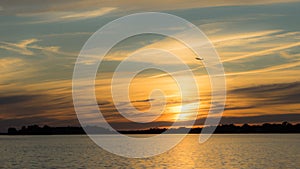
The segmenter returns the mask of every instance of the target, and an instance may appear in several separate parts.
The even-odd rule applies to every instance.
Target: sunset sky
[[[280,122],[285,121],[300,123],[300,0],[235,1],[176,1],[153,1],[149,2],[133,0],[125,1],[103,1],[93,0],[81,1],[77,0],[67,1],[40,1],[36,0],[20,1],[1,0],[0,5],[0,132],[5,132],[8,127],[18,127],[34,124],[56,126],[75,126],[79,125],[73,105],[72,96],[72,77],[75,61],[82,47],[91,35],[104,25],[113,20],[126,15],[141,12],[164,12],[184,18],[198,27],[205,33],[215,47],[223,64],[226,76],[227,88],[227,102],[221,123],[225,124],[232,123],[238,124],[249,123]],[[210,85],[208,77],[202,64],[196,60],[194,54],[176,40],[158,35],[139,35],[125,40],[114,47],[107,55],[104,62],[98,67],[103,76],[96,78],[96,94],[100,109],[115,128],[122,129],[157,127],[167,127],[178,118],[190,120],[189,115],[194,103],[201,101],[198,117],[195,126],[202,125],[210,106]],[[199,88],[201,98],[191,97],[190,101],[181,105],[178,88],[172,78],[161,71],[153,70],[144,71],[133,80],[130,89],[130,95],[131,103],[140,111],[147,112],[152,101],[149,95],[153,89],[158,88],[165,92],[167,104],[161,116],[154,122],[146,124],[128,125],[128,121],[121,117],[118,113],[111,98],[111,78],[115,68],[124,58],[135,51],[151,48],[161,48],[172,51],[185,60],[194,71]],[[131,64],[157,65],[162,64],[177,65],[167,60],[154,60],[144,63],[143,59],[137,59]],[[128,105],[124,104],[122,108],[126,109]],[[184,110],[179,117],[180,109]],[[152,115],[148,113],[145,118]]]

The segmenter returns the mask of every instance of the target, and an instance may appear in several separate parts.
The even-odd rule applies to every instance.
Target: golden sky
[[[34,124],[58,126],[79,125],[73,106],[72,97],[72,74],[76,59],[83,45],[92,34],[104,25],[113,20],[132,13],[152,11],[169,13],[183,18],[200,28],[207,36],[215,47],[223,64],[226,76],[227,88],[227,98],[225,110],[221,122],[238,124],[249,123],[280,122],[285,121],[300,122],[300,78],[300,26],[299,22],[300,12],[300,1],[296,0],[285,1],[281,0],[253,1],[181,1],[173,0],[167,1],[149,2],[132,0],[128,1],[98,1],[94,0],[82,1],[42,1],[32,0],[24,2],[0,1],[0,8],[0,113],[0,132],[4,131],[9,127]],[[114,70],[125,57],[136,51],[158,48],[170,51],[180,57],[193,69],[199,89],[200,97],[191,96],[188,102],[180,104],[181,100],[178,88],[173,78],[161,71],[149,70],[142,72],[132,80],[130,87],[130,99],[133,106],[145,114],[145,119],[155,117],[161,113],[154,105],[162,100],[152,100],[149,96],[154,88],[164,91],[166,104],[161,115],[155,122],[141,125],[137,128],[168,126],[178,118],[189,121],[191,112],[198,112],[198,118],[195,125],[202,125],[210,106],[210,83],[204,66],[195,59],[194,53],[179,42],[173,39],[159,35],[141,35],[128,38],[117,45],[105,57],[105,61],[99,66],[99,74],[96,79],[96,94],[100,109],[114,126],[121,129],[133,128],[127,125],[128,121],[118,114],[111,96],[111,80]],[[177,66],[171,60],[157,59],[145,61],[138,57],[130,64],[161,65]],[[165,53],[143,53],[159,57]],[[201,102],[200,109],[195,110],[193,104]],[[125,104],[121,108],[125,110],[131,105]],[[152,102],[154,111],[146,113],[151,107]]]

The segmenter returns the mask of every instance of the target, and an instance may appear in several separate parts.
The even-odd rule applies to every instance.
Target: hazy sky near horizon
[[[175,0],[151,2],[131,0],[127,1],[99,1],[95,0],[79,1],[40,1],[36,0],[24,1],[16,1],[2,0],[0,4],[0,120],[0,132],[4,131],[9,127],[19,127],[23,125],[38,124],[43,125],[60,126],[79,125],[72,103],[72,74],[76,59],[83,45],[92,34],[108,22],[126,15],[138,12],[164,12],[184,18],[198,27],[208,36],[218,52],[225,69],[227,81],[227,100],[222,123],[249,123],[280,122],[285,121],[300,122],[300,26],[299,22],[300,12],[300,0],[235,1],[179,1]],[[172,39],[156,35],[148,35],[129,38],[116,46],[108,55],[104,63],[98,68],[106,76],[96,77],[96,93],[100,108],[107,114],[108,120],[118,128],[128,128],[127,121],[123,121],[116,111],[109,95],[110,87],[110,79],[115,67],[119,64],[121,59],[136,50],[161,47],[176,51],[178,55],[184,58],[193,54],[181,48],[182,44]],[[162,72],[150,71],[139,75],[132,82],[132,88],[130,97],[134,106],[145,113],[149,107],[148,95],[155,86],[164,89],[168,97],[166,107],[162,116],[153,123],[140,126],[147,127],[169,126],[176,118],[184,118],[189,121],[189,105],[199,101],[195,98],[191,98],[191,102],[179,106],[178,90],[171,77],[161,77]],[[201,94],[201,105],[196,125],[202,124],[210,105],[210,90],[209,83],[204,68],[193,72],[198,76],[199,90]],[[141,60],[136,60],[133,64],[173,64],[161,61],[146,63]],[[178,117],[179,110],[186,105],[186,116]],[[192,68],[199,66],[192,56],[189,63]],[[150,82],[148,76],[154,76]]]

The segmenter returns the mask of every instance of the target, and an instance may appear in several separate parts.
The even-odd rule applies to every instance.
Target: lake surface
[[[0,150],[0,168],[31,168],[70,168],[74,169],[79,168],[157,168],[218,168],[300,168],[300,134],[229,134],[223,135],[219,134],[215,134],[210,140],[202,144],[198,144],[198,135],[189,135],[179,144],[176,147],[165,153],[154,157],[143,159],[132,159],[118,156],[105,151],[92,142],[87,136],[79,135],[73,136],[0,136],[0,141],[1,145]]]

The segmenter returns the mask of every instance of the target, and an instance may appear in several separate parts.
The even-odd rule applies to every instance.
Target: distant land
[[[241,133],[300,133],[300,123],[296,124],[292,124],[287,122],[283,122],[280,124],[275,124],[265,123],[261,125],[251,125],[245,124],[241,126],[236,125],[232,124],[228,124],[224,125],[224,124],[217,126],[217,127],[214,133],[224,134]],[[75,135],[86,134],[82,127],[70,127],[72,126],[64,127],[51,127],[46,125],[42,127],[35,125],[28,126],[24,126],[18,130],[15,128],[9,128],[7,133],[0,133],[3,135]],[[201,132],[203,128],[189,128],[182,127],[178,128],[171,129],[163,128],[153,128],[142,130],[120,130],[117,132],[124,134],[158,134],[162,133],[166,131],[170,134],[175,134],[186,133],[186,131],[190,130],[189,133],[192,134],[196,134]],[[99,127],[92,126],[88,126],[84,128],[89,131],[90,134],[115,134],[111,131],[110,130]],[[210,127],[205,127],[208,128]]]

